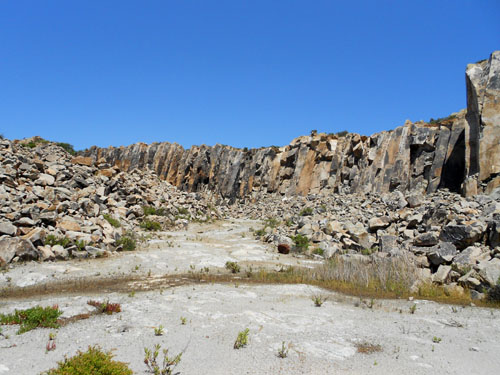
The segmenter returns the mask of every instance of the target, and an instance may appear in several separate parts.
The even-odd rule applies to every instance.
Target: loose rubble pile
[[[261,218],[265,225],[255,233],[265,241],[277,245],[287,245],[296,251],[327,258],[337,254],[366,258],[375,257],[407,256],[420,267],[422,280],[432,282],[466,287],[477,292],[475,296],[479,298],[484,289],[497,285],[500,275],[500,188],[492,194],[468,198],[443,190],[427,195],[414,191],[405,195],[398,191],[381,195],[330,195],[310,195],[306,197],[286,197],[263,195],[250,200],[243,200],[225,208],[228,216]]]
[[[181,192],[149,171],[139,171],[123,172],[100,161],[96,163],[90,158],[71,155],[62,148],[38,137],[16,142],[0,138],[0,266],[23,260],[47,260],[106,256],[116,251],[134,247],[136,233],[144,229],[153,229],[186,225],[189,220],[208,221],[220,216],[210,202],[210,194]]]

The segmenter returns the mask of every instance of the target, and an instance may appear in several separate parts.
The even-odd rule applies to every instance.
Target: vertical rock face
[[[491,190],[495,187],[500,185],[500,64],[500,51],[494,51],[488,60],[484,60],[474,64],[468,64],[466,72],[467,94],[467,114],[468,130],[467,142],[470,147],[468,173],[470,175],[478,174],[479,183],[488,183],[487,190]]]
[[[469,65],[466,72],[468,108],[444,119],[437,120],[430,124],[422,122],[414,123],[408,122],[394,130],[375,134],[369,137],[351,133],[341,137],[334,134],[313,134],[294,139],[288,146],[244,150],[222,145],[208,146],[194,146],[187,150],[174,143],[135,144],[126,147],[92,148],[83,153],[99,162],[115,165],[125,170],[149,168],[155,170],[158,175],[172,184],[187,191],[198,191],[206,188],[219,192],[225,197],[236,198],[246,196],[254,192],[274,192],[286,195],[317,193],[324,191],[354,193],[381,193],[398,190],[403,192],[416,189],[430,193],[440,188],[471,194],[492,189],[500,184],[500,51],[492,54],[489,60]]]

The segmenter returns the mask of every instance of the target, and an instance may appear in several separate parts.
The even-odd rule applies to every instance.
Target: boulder
[[[391,219],[390,218],[386,216],[381,216],[383,217],[375,217],[370,219],[368,224],[369,228],[370,231],[373,232],[377,231],[379,229],[384,229],[388,227],[391,223]]]
[[[426,232],[428,233],[423,233],[414,238],[413,243],[415,246],[424,247],[437,245],[439,241],[439,238],[437,234],[432,232]]]
[[[39,254],[36,249],[30,241],[16,237],[9,237],[3,236],[0,240],[0,266],[4,266],[12,261],[14,257],[19,257],[20,260],[36,260],[39,258]]]
[[[450,242],[454,244],[458,249],[464,249],[469,246],[473,244],[481,239],[483,235],[483,231],[480,226],[466,225],[459,225],[447,224],[442,230],[439,239],[444,242]]]
[[[441,242],[437,245],[430,248],[427,256],[431,264],[438,266],[444,263],[450,263],[454,257],[457,253],[457,249],[453,244],[445,242]]]
[[[11,236],[15,235],[17,231],[17,227],[12,224],[9,222],[1,222],[0,225],[0,235],[6,234],[7,235]]]
[[[495,286],[500,280],[500,259],[494,257],[492,260],[480,262],[477,267],[479,270],[479,274],[482,279],[491,287]]]
[[[440,265],[438,269],[434,275],[432,277],[433,282],[437,283],[438,284],[444,284],[446,281],[451,271],[451,266],[444,265]]]

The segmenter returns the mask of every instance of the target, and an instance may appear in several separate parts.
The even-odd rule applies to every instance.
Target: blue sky
[[[368,135],[402,125],[407,118],[414,121],[445,116],[466,106],[465,64],[487,58],[492,51],[500,48],[500,4],[499,0],[337,1],[206,0],[118,1],[45,1],[3,0],[0,4],[0,133],[11,139],[39,135],[47,139],[71,143],[79,150],[91,146],[125,145],[137,142],[170,141],[188,147],[194,144],[227,144],[237,147],[254,147],[288,144],[292,139],[313,129],[326,132],[347,130]]]

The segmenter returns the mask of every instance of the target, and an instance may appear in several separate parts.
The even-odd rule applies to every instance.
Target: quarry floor
[[[422,300],[362,300],[304,285],[254,285],[236,281],[218,284],[204,284],[183,282],[155,283],[166,275],[174,280],[176,276],[209,268],[210,273],[222,272],[226,261],[236,261],[243,269],[278,268],[284,265],[312,266],[319,261],[280,254],[253,238],[248,229],[260,227],[257,221],[239,220],[207,225],[190,225],[187,230],[162,234],[161,238],[152,240],[143,250],[122,253],[108,258],[20,264],[0,274],[0,288],[39,287],[42,292],[0,299],[0,314],[37,305],[48,306],[57,303],[65,318],[93,311],[86,301],[93,299],[120,303],[122,312],[111,315],[98,315],[54,329],[37,329],[17,336],[18,326],[1,326],[3,331],[0,337],[0,374],[37,374],[56,366],[57,362],[91,345],[99,345],[104,349],[113,351],[116,360],[127,362],[135,374],[146,374],[143,349],[159,343],[173,354],[183,352],[182,359],[176,370],[182,374],[500,374],[500,311],[486,308],[453,306]],[[109,284],[101,290],[92,287],[92,279],[122,277],[119,288]],[[239,350],[232,349],[235,339],[244,328],[249,328],[249,345]],[[50,332],[56,333],[56,349],[46,353],[46,346]],[[70,284],[80,280],[76,290],[63,292],[53,285]],[[320,307],[315,307],[311,296],[320,294],[328,300]],[[283,341],[289,350],[286,359],[277,356]],[[138,280],[127,280],[128,276],[140,278],[147,287],[137,288]],[[163,336],[155,336],[154,328],[163,325]],[[412,315],[410,308],[415,304],[416,308]]]

